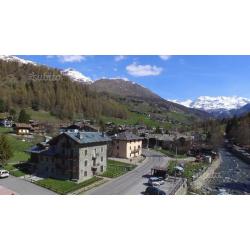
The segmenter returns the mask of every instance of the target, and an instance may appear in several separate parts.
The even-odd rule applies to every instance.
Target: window
[[[101,152],[103,152],[103,147],[101,147]]]
[[[101,160],[103,163],[103,157],[102,155]]]
[[[101,172],[103,172],[103,166],[101,166],[100,169]]]
[[[119,146],[117,146],[117,150],[119,150]]]
[[[87,148],[85,151],[85,157],[87,154]]]
[[[84,171],[84,176],[87,176],[87,171]]]
[[[84,162],[85,168],[87,165],[87,160],[85,160],[85,164]]]

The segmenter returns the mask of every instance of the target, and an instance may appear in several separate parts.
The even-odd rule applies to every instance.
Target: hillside
[[[101,96],[89,89],[87,85],[85,85],[73,82],[67,77],[62,75],[59,70],[50,68],[44,66],[31,64],[13,60],[0,60],[0,82],[1,94],[0,98],[1,108],[0,112],[10,111],[10,109],[31,108],[35,110],[42,110],[47,111],[56,116],[62,119],[72,119],[80,115],[81,117],[88,118],[98,118],[102,115],[120,118],[126,118],[128,113],[126,107],[120,104],[113,99],[106,96]]]
[[[50,117],[50,120],[56,120],[51,115],[63,120],[71,120],[81,118],[93,119],[98,120],[102,118],[106,120],[112,120],[126,124],[129,120],[132,124],[141,122],[148,125],[175,126],[190,125],[195,120],[207,117],[207,113],[202,111],[188,108],[165,100],[156,94],[142,86],[133,82],[120,79],[101,79],[84,85],[82,81],[77,81],[68,75],[66,75],[60,70],[17,59],[17,57],[5,57],[0,60],[0,86],[1,90],[0,103],[0,112],[10,111],[12,108],[18,112],[22,107],[33,112],[34,117]]]
[[[107,93],[110,95],[114,96],[122,102],[129,106],[133,111],[140,112],[147,112],[158,113],[158,114],[166,112],[176,112],[181,113],[185,116],[186,115],[191,115],[197,118],[207,118],[209,115],[205,112],[200,110],[192,109],[186,107],[182,105],[172,102],[166,100],[162,98],[148,89],[139,84],[127,80],[119,79],[101,79],[92,83],[91,86],[92,89],[98,92]]]
[[[148,89],[138,84],[131,81],[120,79],[101,79],[92,83],[92,88],[96,90],[94,91],[100,92],[104,92],[109,93],[115,95],[127,97],[142,97],[150,99],[156,99],[160,98],[160,97],[152,92]]]

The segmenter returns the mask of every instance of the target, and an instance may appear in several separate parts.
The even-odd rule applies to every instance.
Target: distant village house
[[[142,138],[129,132],[123,132],[119,134],[112,137],[111,154],[114,157],[131,159],[139,156],[142,154]]]

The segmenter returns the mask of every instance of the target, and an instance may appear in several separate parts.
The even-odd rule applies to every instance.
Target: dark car
[[[150,187],[147,187],[144,193],[146,195],[165,195],[167,194],[163,191],[153,186],[148,186]]]

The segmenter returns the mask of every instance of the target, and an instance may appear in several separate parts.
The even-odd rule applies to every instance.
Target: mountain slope
[[[232,111],[232,114],[236,116],[243,116],[247,114],[248,113],[250,113],[250,103],[249,103],[245,105],[239,109]]]
[[[134,82],[122,79],[101,79],[96,81],[92,84],[92,85],[97,92],[106,92],[111,94],[129,97],[143,97],[152,99],[156,99],[160,97],[146,88]]]
[[[107,93],[118,98],[123,100],[128,105],[132,106],[131,108],[136,111],[141,112],[141,111],[146,112],[158,113],[167,112],[177,112],[189,115],[192,115],[203,118],[209,116],[206,112],[198,110],[188,108],[184,106],[174,102],[168,101],[162,98],[148,89],[137,83],[128,80],[120,79],[101,79],[92,83],[91,87],[98,92]],[[149,108],[145,108],[146,105]]]

